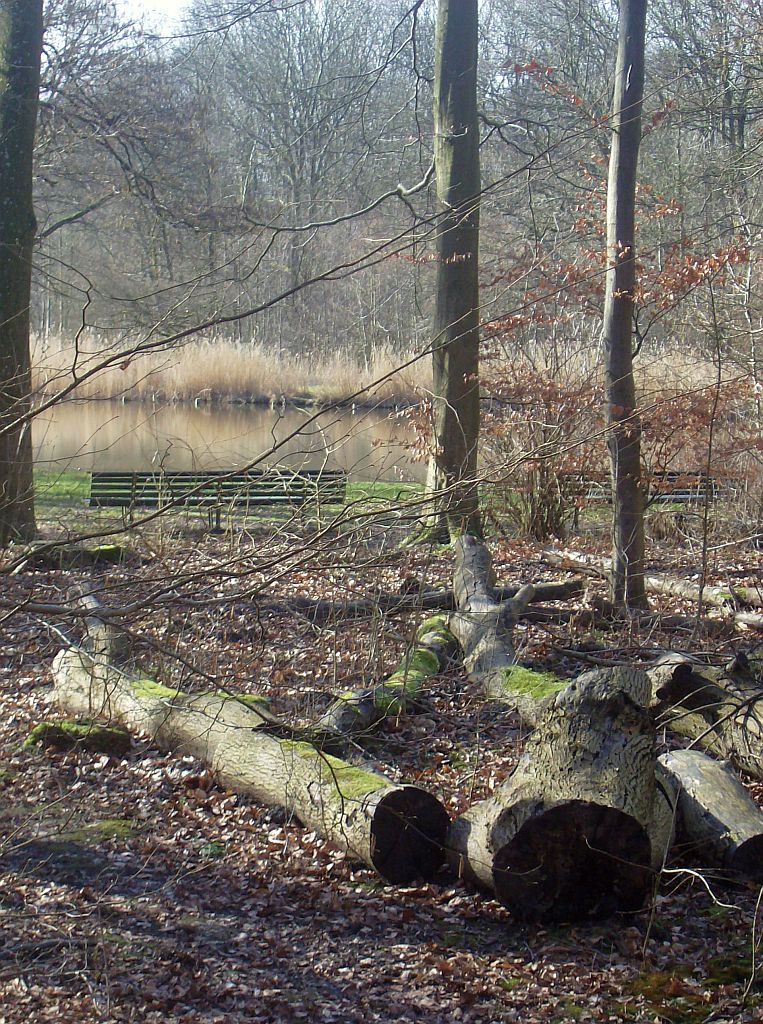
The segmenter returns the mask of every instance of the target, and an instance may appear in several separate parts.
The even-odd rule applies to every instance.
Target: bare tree
[[[32,452],[30,428],[25,416],[29,408],[31,383],[30,374],[29,326],[32,254],[36,227],[32,198],[32,163],[36,125],[42,41],[42,0],[1,0],[0,5],[0,252],[2,259],[0,278],[0,545],[12,539],[30,539],[35,532],[32,468]]]
[[[453,536],[480,530],[476,473],[479,426],[479,291],[478,268],[480,182],[477,89],[478,0],[440,0],[436,24],[434,104],[434,150],[438,211],[436,303],[433,336],[433,401],[435,450],[431,460],[428,487],[437,497],[436,528]]]

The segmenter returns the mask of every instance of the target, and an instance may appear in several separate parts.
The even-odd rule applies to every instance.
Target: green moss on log
[[[78,748],[93,752],[118,756],[122,756],[130,750],[131,738],[125,730],[97,725],[91,722],[80,722],[63,720],[58,722],[42,722],[31,731],[24,743],[24,748],[28,749],[37,746],[49,746],[61,750]]]
[[[324,767],[327,775],[333,780],[340,797],[347,800],[360,800],[365,796],[389,785],[387,781],[380,776],[348,764],[340,759],[328,754],[317,751],[310,743],[288,740],[281,743],[282,748],[305,760]]]
[[[213,696],[218,698],[223,701],[235,701],[249,707],[258,712],[272,713],[271,703],[266,697],[254,694],[249,694],[233,693],[221,690],[201,694],[198,696]]]
[[[402,714],[404,709],[404,700],[401,691],[403,683],[399,682],[394,682],[388,681],[384,688],[380,688],[377,694],[376,705],[385,716],[392,717]]]
[[[138,679],[133,680],[131,684],[136,697],[150,699],[155,699],[176,700],[181,696],[185,696],[178,690],[167,687],[147,677],[143,677]]]
[[[376,695],[376,706],[387,716],[403,713],[405,701],[417,695],[426,679],[438,672],[440,665],[438,656],[432,651],[423,647],[416,647],[404,657],[398,669],[378,689]]]
[[[415,647],[402,661],[394,676],[406,674],[418,674],[425,676],[436,674],[440,668],[439,658],[434,652],[424,647]]]
[[[108,564],[119,564],[126,559],[126,551],[120,544],[110,543],[91,547],[80,545],[51,546],[50,544],[38,544],[31,547],[27,555],[28,565],[33,568],[57,570],[64,570]]]
[[[361,714],[361,708],[359,704],[360,694],[351,691],[347,691],[338,695],[337,700],[343,702],[345,706],[342,710],[349,710],[357,715]]]
[[[514,694],[523,694],[540,699],[557,693],[567,685],[567,681],[560,678],[551,673],[534,671],[517,665],[509,668],[505,671],[504,689],[508,697]]]
[[[416,635],[418,639],[430,634],[436,634],[438,640],[442,638],[446,641],[453,641],[453,636],[447,627],[447,615],[438,614],[430,617],[423,621],[418,628]]]
[[[429,629],[425,631],[421,630],[417,632],[417,641],[421,642],[426,640],[427,646],[431,647],[436,644],[442,647],[456,646],[456,641],[452,634],[445,628],[437,630]]]

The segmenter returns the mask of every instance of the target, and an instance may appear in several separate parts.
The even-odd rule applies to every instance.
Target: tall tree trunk
[[[430,464],[428,488],[435,496],[435,525],[452,536],[480,531],[476,474],[479,421],[479,299],[478,260],[480,183],[479,142],[476,96],[478,0],[439,0],[435,40],[436,54],[434,97],[434,148],[438,212],[436,304],[432,344],[433,356],[433,401],[435,453]]]
[[[618,48],[612,119],[612,137],[608,182],[607,213],[607,272],[603,330],[606,358],[606,386],[613,501],[613,542],[612,595],[615,603],[640,608],[647,606],[644,584],[644,496],[641,481],[641,427],[636,408],[632,347],[632,323],[636,278],[635,245],[635,208],[636,176],[641,133],[641,115],[643,98],[646,0],[620,0]]]
[[[29,318],[32,254],[36,227],[32,199],[32,165],[38,101],[42,39],[42,0],[0,0],[0,546],[14,539],[30,539],[35,533],[33,492],[31,430],[26,415],[29,411],[31,386],[29,339]]]

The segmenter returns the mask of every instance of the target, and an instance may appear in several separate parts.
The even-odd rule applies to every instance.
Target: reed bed
[[[338,350],[323,357],[287,353],[279,355],[261,343],[241,345],[225,339],[193,341],[171,349],[137,353],[111,348],[102,338],[90,337],[81,341],[77,348],[59,339],[33,340],[33,386],[36,394],[52,394],[84,377],[74,393],[78,399],[118,399],[134,401],[276,403],[286,400],[301,400],[320,404],[350,400],[360,404],[409,404],[431,389],[431,372],[429,358],[377,348],[361,363],[349,350]]]
[[[431,392],[431,362],[427,355],[376,347],[364,361],[346,347],[322,356],[275,352],[263,343],[240,344],[226,339],[194,340],[170,349],[131,354],[127,349],[116,349],[101,337],[88,336],[75,347],[61,338],[33,339],[33,385],[36,394],[52,394],[84,377],[74,393],[80,399],[120,399],[132,401],[276,403],[293,399],[320,404],[350,400],[358,404],[408,405]],[[712,385],[718,377],[713,362],[694,353],[664,352],[642,353],[635,367],[637,388],[644,402],[653,394],[678,393]],[[560,358],[557,351],[552,359],[540,349],[518,355],[518,361],[542,370],[562,384],[602,383],[603,371],[599,346],[583,340]],[[501,373],[500,360],[490,362],[488,377]]]

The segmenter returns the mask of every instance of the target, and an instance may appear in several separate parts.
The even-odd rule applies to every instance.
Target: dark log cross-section
[[[642,906],[653,879],[653,871],[661,866],[671,841],[674,811],[670,791],[657,786],[655,772],[655,732],[647,707],[650,686],[643,671],[631,668],[594,671],[578,678],[553,698],[540,716],[515,772],[492,797],[474,805],[454,822],[450,835],[451,852],[463,877],[490,890],[520,918],[565,921],[637,910]]]

